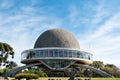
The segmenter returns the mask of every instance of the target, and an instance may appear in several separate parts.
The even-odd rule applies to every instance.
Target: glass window
[[[84,52],[85,56],[85,59],[88,59],[88,53],[86,52]]]
[[[59,57],[63,57],[63,50],[59,50]]]
[[[23,59],[27,59],[26,55],[27,57],[27,52],[26,51],[22,53],[21,57],[22,61]]]
[[[47,50],[43,50],[43,57],[45,57],[46,51]]]
[[[80,53],[81,52],[77,51],[77,58],[80,58]]]
[[[64,49],[64,57],[67,57],[67,53],[68,54],[66,49],[65,51]]]
[[[43,50],[41,50],[40,53],[40,57],[43,57]]]
[[[88,55],[88,59],[91,60],[90,57],[90,55]]]
[[[27,57],[26,59],[27,53],[25,51],[23,54],[22,52],[21,58],[22,60],[27,59]]]
[[[81,51],[79,57],[82,58],[84,57],[83,53]]]
[[[77,58],[77,51],[72,51],[74,59],[75,58]]]
[[[53,57],[53,50],[50,50],[49,53],[50,57]]]
[[[41,51],[39,49],[39,57],[41,57]]]
[[[58,50],[56,48],[54,51],[54,56],[57,57],[58,57]]]
[[[48,57],[48,50],[44,50],[44,57]]]
[[[69,57],[72,57],[72,51],[69,51]]]
[[[88,59],[88,53],[84,52],[82,52],[82,55],[84,59]]]
[[[93,59],[93,55],[91,53],[90,57],[92,61]]]
[[[27,54],[27,59],[35,58],[35,54],[34,51],[29,51]]]
[[[39,54],[39,50],[35,50],[37,51],[33,51],[35,52],[35,56],[37,57],[41,56]]]

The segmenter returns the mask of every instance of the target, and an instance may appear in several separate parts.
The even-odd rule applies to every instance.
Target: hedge
[[[38,79],[40,77],[36,74],[30,73],[18,73],[20,74],[16,74],[15,77],[17,79],[21,79],[26,78],[26,80],[33,79]]]

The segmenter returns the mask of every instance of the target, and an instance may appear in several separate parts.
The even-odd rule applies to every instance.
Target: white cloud
[[[117,14],[116,14],[113,16],[108,20],[101,26],[99,27],[98,25],[98,29],[94,31],[91,35],[88,36],[90,37],[86,37],[89,39],[83,40],[83,42],[87,42],[91,41],[95,39],[99,39],[105,35],[109,33],[115,29],[120,29],[120,23],[119,25],[120,17],[120,13],[119,13]]]
[[[8,0],[3,0],[2,2],[1,0],[0,7],[2,9],[7,9],[13,6],[13,2]]]
[[[78,10],[76,6],[75,5],[71,5],[69,8],[70,13],[69,16],[69,17],[72,22],[76,20],[76,18],[78,15]]]
[[[94,59],[97,60],[99,59],[107,63],[111,63],[115,63],[116,65],[120,65],[118,62],[118,58],[119,59],[117,56],[117,60],[114,56],[112,60],[114,61],[110,62],[109,62],[109,58],[108,60],[107,57],[108,55],[108,58],[111,57],[110,55],[112,54],[113,55],[118,55],[118,51],[120,54],[120,49],[119,51],[120,45],[119,46],[120,40],[120,36],[118,35],[113,35],[115,34],[111,32],[116,30],[119,31],[120,31],[120,23],[119,25],[120,19],[120,13],[118,13],[116,14],[107,20],[102,26],[98,26],[98,29],[97,29],[93,32],[92,33],[87,35],[83,40],[79,40],[79,41],[81,44],[81,48],[86,50],[90,50],[93,54],[94,55]],[[103,58],[104,55],[106,58]]]
[[[21,12],[17,12],[21,14],[22,13],[26,14],[27,15],[34,15],[38,13],[38,11],[35,7],[29,6],[23,6],[20,8]],[[39,8],[39,13],[45,14],[43,13],[45,13],[43,9],[44,8]]]
[[[95,11],[95,15],[93,15],[93,19],[91,20],[91,24],[95,25],[96,24],[101,23],[99,22],[104,21],[102,20],[110,15],[108,10],[105,8],[106,4],[103,0],[102,0],[100,1],[99,1],[97,6],[92,6],[92,10]]]
[[[19,65],[21,65],[20,63],[21,57],[21,52],[26,49],[29,49],[34,47],[34,44],[36,39],[41,33],[42,32],[46,30],[47,29],[55,27],[59,27],[60,23],[61,24],[59,20],[53,17],[51,19],[50,16],[45,15],[43,16],[38,15],[34,16],[31,16],[22,14],[18,14],[11,16],[12,15],[4,16],[1,14],[0,17],[1,17],[0,22],[0,34],[3,34],[1,35],[0,36],[0,40],[1,42],[5,42],[9,44],[14,48],[15,52],[15,56],[14,61],[20,64]]]
[[[85,50],[90,52],[94,54],[93,55],[94,60],[100,60],[106,63],[118,65],[116,66],[120,66],[119,61],[118,63],[119,58],[118,56],[120,56],[118,53],[120,53],[120,49],[119,51],[120,45],[120,36],[118,35],[114,35],[115,30],[120,31],[120,23],[119,25],[120,19],[120,12],[111,15],[107,9],[105,8],[105,4],[104,2],[100,2],[96,7],[94,6],[92,6],[92,10],[93,8],[95,12],[95,15],[92,15],[93,17],[94,18],[90,20],[89,17],[86,23],[87,24],[91,24],[87,26],[90,26],[92,29],[91,25],[95,26],[95,30],[93,30],[89,32],[89,29],[86,30],[86,32],[85,36],[79,39],[80,46],[82,50]],[[76,7],[72,8],[74,9],[73,11],[71,7],[70,10],[71,8],[71,14],[69,15],[73,26],[75,22],[77,22],[77,25],[79,25],[79,21],[78,23],[77,21],[80,19],[78,17],[81,15],[78,15],[78,11],[79,12]],[[77,35],[78,37],[78,34],[82,34],[83,33],[78,33]],[[74,10],[76,10],[75,12],[74,14]],[[83,20],[85,19],[84,17]],[[103,19],[105,18],[106,20]],[[84,27],[83,25],[82,27]],[[87,33],[88,31],[88,35]],[[116,56],[114,56],[115,54]]]
[[[73,5],[70,5],[68,9],[69,11],[68,20],[69,18],[70,23],[69,24],[73,26],[71,27],[78,27],[79,24],[77,22],[81,21],[79,20],[78,19],[79,15],[79,11],[76,5],[72,4]],[[85,19],[83,22],[86,21]]]

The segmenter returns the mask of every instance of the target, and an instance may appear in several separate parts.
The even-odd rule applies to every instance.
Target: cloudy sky
[[[106,65],[106,63],[113,64],[120,66],[120,15],[120,0],[69,0],[0,0],[0,42],[5,42],[9,44],[13,47],[15,52],[15,56],[14,61],[20,64],[21,57],[21,53],[23,50],[33,48],[35,42],[38,36],[43,32],[49,29],[54,28],[63,28],[71,32],[78,39],[81,49],[89,51],[94,54],[92,55],[94,56],[93,60],[98,60],[103,61]]]

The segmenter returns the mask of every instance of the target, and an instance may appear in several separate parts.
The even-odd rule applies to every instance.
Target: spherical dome
[[[74,36],[69,32],[63,29],[55,28],[57,29],[53,29],[45,31],[44,33],[39,36],[35,43],[34,48],[40,48],[51,47],[55,47],[70,48],[78,48],[79,50],[80,47],[78,42]]]

